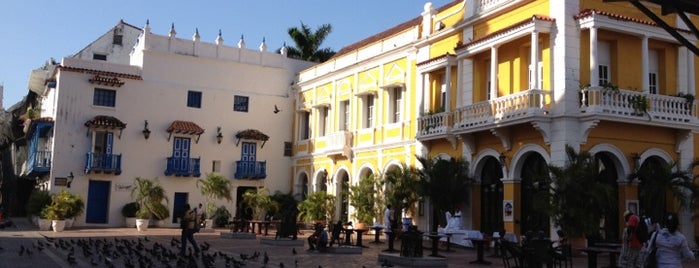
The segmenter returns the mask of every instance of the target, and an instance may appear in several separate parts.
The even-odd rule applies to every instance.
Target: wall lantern
[[[633,161],[633,167],[636,172],[640,167],[640,157],[638,153],[631,153],[631,157]]]
[[[217,132],[216,139],[218,144],[221,144],[223,136],[221,131],[221,127],[219,127],[217,128]]]
[[[66,187],[69,188],[71,187],[71,184],[74,179],[74,176],[73,172],[70,172],[68,176],[67,175]]]
[[[504,153],[500,153],[499,157],[499,161],[502,166],[505,166],[506,164],[506,157]]]

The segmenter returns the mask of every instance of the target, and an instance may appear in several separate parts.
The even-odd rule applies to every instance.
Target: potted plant
[[[208,217],[205,224],[205,228],[209,229],[213,227],[214,215],[217,209],[214,201],[218,199],[224,199],[229,202],[232,200],[230,185],[231,184],[230,180],[216,173],[209,173],[205,179],[198,179],[196,185],[200,190],[202,195],[207,199],[206,206],[206,214]]]
[[[213,213],[211,217],[212,221],[213,219],[213,224],[218,227],[227,225],[229,221],[232,216],[231,214],[225,206],[219,206]],[[207,223],[207,227],[208,229],[208,225]]]
[[[162,203],[155,203],[157,204],[153,204],[151,212],[153,217],[156,221],[155,225],[158,227],[164,227],[165,225],[165,219],[166,219],[170,216],[170,212],[166,205]]]
[[[49,229],[49,223],[44,216],[41,211],[51,204],[51,196],[48,191],[35,189],[31,193],[27,202],[26,209],[27,215],[31,217],[33,223],[42,227],[39,223],[39,219],[44,219],[43,226],[45,227],[44,231]]]
[[[85,204],[81,196],[77,194],[71,194],[66,191],[63,197],[68,204],[69,208],[66,217],[66,228],[72,228],[75,218],[83,214],[85,208]]]
[[[299,202],[297,207],[299,212],[298,216],[305,222],[315,223],[319,222],[325,224],[328,220],[332,218],[335,212],[335,196],[331,195],[324,191],[317,191],[307,195],[304,201]]]
[[[134,187],[132,188],[131,195],[139,205],[139,209],[136,215],[137,219],[137,228],[140,231],[146,231],[151,215],[157,213],[162,213],[162,210],[156,211],[157,210],[156,206],[162,205],[163,201],[167,202],[168,200],[164,189],[157,179],[151,179],[136,177],[134,181]],[[163,214],[158,215],[162,216]]]
[[[253,212],[253,220],[264,220],[264,218],[268,212],[273,212],[277,210],[279,206],[270,196],[266,189],[263,188],[257,191],[253,190],[246,191],[243,195],[243,203],[248,207],[252,208]]]
[[[379,219],[384,205],[381,188],[382,188],[382,182],[379,175],[371,174],[371,175],[361,179],[357,184],[350,186],[349,198],[350,204],[355,208],[355,214],[354,216],[357,221],[354,228],[362,229],[367,225],[371,225],[374,219]]]
[[[66,224],[65,220],[71,215],[71,210],[73,209],[74,203],[76,199],[72,194],[65,190],[61,190],[57,195],[53,195],[51,205],[48,206],[45,214],[46,218],[52,221],[52,225],[54,232],[60,232],[64,230]]]
[[[134,202],[129,202],[123,206],[121,212],[122,214],[125,218],[126,227],[135,227],[136,225],[136,214],[139,209],[138,203]]]

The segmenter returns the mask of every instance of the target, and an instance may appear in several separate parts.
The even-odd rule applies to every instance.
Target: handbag
[[[657,231],[655,231],[651,239],[651,243],[647,246],[641,249],[640,256],[642,267],[647,268],[656,268],[657,266],[657,258],[656,260],[657,247],[655,247],[655,242],[657,235]]]

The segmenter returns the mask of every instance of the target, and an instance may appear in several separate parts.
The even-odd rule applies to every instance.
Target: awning
[[[108,77],[97,74],[98,75],[94,75],[90,80],[89,78],[89,82],[93,84],[106,85],[114,87],[121,87],[124,83],[124,82],[116,77]]]
[[[167,132],[171,134],[168,138],[168,142],[173,133],[178,134],[191,135],[195,135],[199,136],[196,141],[198,143],[199,138],[201,134],[202,134],[206,131],[195,123],[188,121],[173,121],[171,125],[168,127]]]
[[[234,136],[239,140],[236,143],[236,147],[241,139],[246,139],[263,141],[263,143],[261,147],[263,147],[266,142],[269,138],[269,136],[258,130],[254,129],[248,129],[240,131]]]
[[[124,123],[115,117],[103,115],[99,115],[88,121],[84,124],[88,129],[88,136],[90,129],[100,128],[115,129],[119,129],[119,133],[118,137],[121,138],[122,130],[126,127],[126,123]]]

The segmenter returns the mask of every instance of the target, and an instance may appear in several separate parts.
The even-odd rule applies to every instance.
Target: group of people
[[[678,230],[679,224],[677,214],[671,213],[664,218],[661,227],[657,222],[653,222],[651,218],[641,218],[637,215],[628,211],[624,213],[624,218],[626,225],[622,237],[622,247],[618,266],[631,268],[644,267],[644,263],[650,261],[655,261],[658,268],[669,267],[682,267],[681,262],[685,260],[695,260],[693,252],[689,249],[686,237]],[[651,257],[646,253],[652,252],[655,248],[655,259],[646,259]]]

